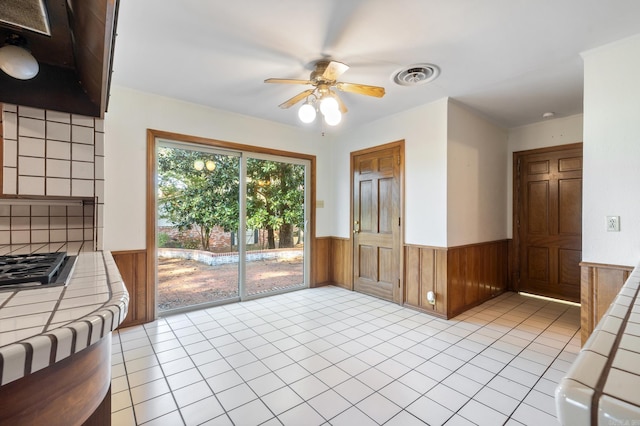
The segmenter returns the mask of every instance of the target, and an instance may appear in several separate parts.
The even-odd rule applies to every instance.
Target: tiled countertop
[[[556,402],[558,418],[563,425],[573,425],[598,424],[602,425],[619,424],[640,424],[640,296],[640,264],[631,274],[615,299],[587,341],[567,374],[561,381],[556,390]]]
[[[125,318],[128,307],[128,293],[110,252],[90,252],[80,243],[13,246],[0,246],[0,254],[16,254],[64,251],[71,255],[78,255],[74,270],[66,286],[6,291],[0,292],[0,384],[4,385],[57,362],[91,345],[115,329]]]

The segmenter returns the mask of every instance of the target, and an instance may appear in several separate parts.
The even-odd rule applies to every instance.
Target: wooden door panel
[[[548,231],[549,201],[549,191],[548,182],[541,181],[543,182],[529,182],[527,205],[526,207],[528,215],[527,230],[529,234],[542,234],[546,235]]]
[[[559,234],[567,234],[580,235],[582,228],[582,211],[581,207],[582,199],[582,183],[580,179],[566,179],[558,182],[559,186]]]
[[[549,249],[545,247],[527,247],[528,254],[527,258],[528,262],[528,273],[527,275],[530,280],[548,282],[550,274],[549,267]]]
[[[573,146],[539,150],[535,152],[518,154],[516,162],[516,173],[515,200],[521,204],[515,205],[518,259],[517,290],[579,302],[580,298],[580,269],[582,238],[582,146]]]
[[[400,226],[400,146],[353,156],[353,177],[354,187],[353,207],[354,215],[354,275],[354,289],[359,291],[390,300],[401,301],[402,294],[399,288],[401,267]]]
[[[393,184],[394,186],[393,178],[385,178],[378,181],[379,188],[378,197],[378,220],[379,222],[378,233],[391,234],[395,227],[393,227],[394,218],[392,209],[387,208],[393,201]]]
[[[366,159],[366,158],[361,160],[358,164],[358,169],[357,169],[361,175],[364,175],[368,173],[372,173],[374,170],[374,166],[373,159]]]
[[[378,281],[391,284],[394,280],[395,276],[393,265],[394,254],[392,248],[380,247],[378,249],[378,270],[379,272]]]
[[[543,161],[532,161],[528,163],[528,174],[530,175],[541,174],[545,174],[549,173],[549,163],[548,159]]]
[[[578,171],[582,171],[582,162],[583,160],[581,156],[575,156],[577,157],[560,158],[558,161],[558,170],[561,172]]]
[[[375,247],[371,246],[363,245],[359,245],[359,269],[358,267],[359,274],[359,278],[362,278],[372,280],[376,280],[376,265],[377,261],[376,258]]]
[[[373,190],[372,186],[373,182],[369,181],[360,181],[360,193],[359,202],[360,206],[359,213],[359,227],[360,231],[371,232],[373,229],[374,222],[373,213],[374,212],[372,199],[373,195]]]
[[[561,249],[559,251],[559,282],[563,284],[578,286],[580,285],[581,271],[579,264],[581,260],[581,250]]]

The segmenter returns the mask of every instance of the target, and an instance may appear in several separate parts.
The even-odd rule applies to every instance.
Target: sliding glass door
[[[157,143],[157,235],[158,278],[157,297],[159,313],[174,312],[200,306],[231,302],[301,288],[308,286],[308,245],[304,243],[308,215],[309,161],[224,150],[203,145],[161,140]]]
[[[246,158],[246,219],[245,223],[247,242],[244,257],[246,263],[245,272],[245,287],[247,297],[304,287],[306,282],[305,253],[304,239],[308,214],[306,194],[308,165],[304,162],[267,156]]]
[[[239,256],[231,238],[232,232],[238,228],[240,213],[239,196],[240,192],[239,179],[240,155],[206,148],[202,146],[164,141],[158,146],[157,159],[158,168],[157,177],[158,193],[157,202],[158,282],[157,303],[159,313],[207,303],[238,300],[240,294],[239,283]]]

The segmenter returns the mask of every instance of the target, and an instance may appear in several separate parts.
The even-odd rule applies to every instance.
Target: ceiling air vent
[[[414,64],[397,71],[393,77],[393,80],[396,84],[404,86],[415,86],[425,84],[433,80],[438,77],[440,70],[436,65],[430,64]]]

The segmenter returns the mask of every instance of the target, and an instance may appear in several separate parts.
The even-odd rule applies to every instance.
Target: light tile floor
[[[152,323],[114,332],[112,380],[112,424],[117,425],[338,425],[503,425],[555,425],[554,388],[574,360],[580,348],[578,307],[506,293],[451,320],[444,320],[382,300],[335,287],[321,287],[164,317]]]

